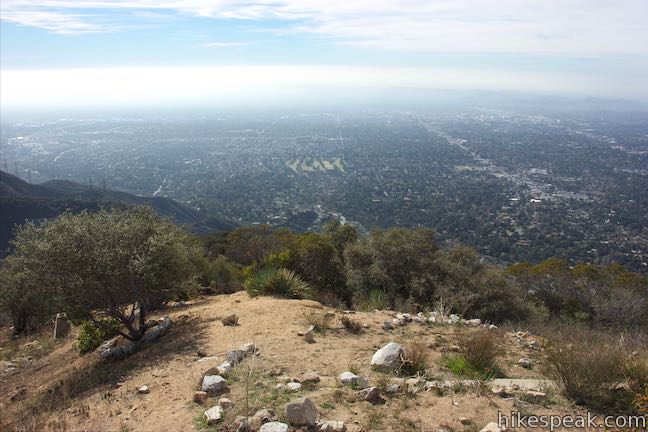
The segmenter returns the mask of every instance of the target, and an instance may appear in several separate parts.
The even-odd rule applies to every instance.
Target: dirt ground
[[[537,414],[583,414],[580,409],[572,406],[554,391],[549,390],[549,402],[542,405],[496,396],[485,386],[458,386],[445,392],[421,391],[415,394],[400,393],[375,406],[360,399],[355,390],[341,385],[336,377],[349,370],[369,378],[370,385],[382,385],[391,377],[370,369],[370,359],[377,349],[393,340],[405,345],[418,340],[429,346],[430,379],[457,379],[438,362],[456,341],[458,334],[472,330],[466,326],[431,326],[415,323],[389,331],[382,330],[382,322],[393,317],[386,311],[352,313],[347,316],[365,325],[362,333],[354,336],[343,329],[338,320],[344,313],[312,301],[287,300],[267,297],[251,298],[245,292],[204,298],[183,306],[166,308],[159,316],[169,315],[175,323],[169,333],[124,361],[101,361],[96,354],[80,355],[76,348],[74,331],[64,340],[53,344],[49,332],[30,346],[46,343],[45,354],[24,358],[25,342],[16,351],[12,371],[5,363],[0,374],[1,429],[20,431],[38,431],[147,432],[200,430],[205,427],[201,419],[202,413],[218,401],[213,397],[201,406],[191,400],[204,371],[220,364],[226,351],[249,342],[257,344],[259,355],[246,358],[228,378],[230,392],[226,396],[235,403],[219,425],[207,430],[223,430],[238,415],[272,407],[281,419],[285,402],[306,395],[314,401],[322,420],[344,420],[349,431],[478,431],[489,422],[497,421],[498,411],[507,414],[513,411]],[[534,337],[519,338],[511,330],[495,330],[501,346],[500,363],[507,378],[542,378],[538,371],[543,361],[542,350],[528,348],[528,344]],[[311,372],[318,373],[321,383],[307,386],[295,393],[274,390],[275,384]],[[296,334],[327,312],[332,316],[329,330],[315,334],[315,343],[309,343]],[[220,319],[232,313],[239,315],[239,326],[224,327]],[[529,357],[535,366],[530,371],[516,364],[521,357]],[[200,361],[196,351],[200,348],[217,359]],[[11,343],[5,337],[0,343],[5,360]],[[150,388],[149,394],[139,394],[137,389],[145,385]]]

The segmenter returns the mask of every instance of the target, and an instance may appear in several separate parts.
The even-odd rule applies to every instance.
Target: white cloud
[[[133,0],[47,0],[36,2],[32,0],[2,0],[2,19],[59,33],[84,33],[113,29],[94,14],[100,9],[118,23],[119,15],[136,11],[161,11],[205,17],[253,20],[276,19],[287,21],[279,29],[323,35],[345,43],[366,47],[423,52],[451,52],[474,53],[490,52],[513,53],[543,53],[577,55],[624,54],[648,54],[648,3],[644,0],[358,0]]]

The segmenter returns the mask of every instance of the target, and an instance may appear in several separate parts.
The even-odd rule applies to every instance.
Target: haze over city
[[[648,29],[645,18],[648,6],[643,0],[492,1],[323,1],[185,1],[55,0],[45,1],[3,0],[1,34],[2,104],[6,109],[29,106],[56,106],[139,105],[148,103],[265,102],[309,96],[316,99],[360,90],[404,88],[511,91],[648,101]]]

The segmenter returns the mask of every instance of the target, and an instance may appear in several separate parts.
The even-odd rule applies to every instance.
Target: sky
[[[293,94],[296,99],[326,93],[330,90],[403,88],[515,91],[580,95],[648,101],[648,1],[642,0],[203,0],[1,0],[0,5],[0,103],[2,108],[75,105],[122,105],[143,103],[184,103],[235,100],[271,99]]]

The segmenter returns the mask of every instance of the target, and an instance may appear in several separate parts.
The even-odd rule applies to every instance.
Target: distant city
[[[491,259],[504,264],[520,261],[538,262],[552,256],[604,264],[616,262],[646,273],[648,266],[648,122],[639,116],[609,115],[604,116],[523,114],[491,109],[472,109],[449,115],[429,112],[337,112],[207,116],[151,118],[61,119],[44,122],[14,122],[1,125],[2,169],[33,183],[59,178],[143,195],[169,197],[213,217],[242,224],[266,224],[315,231],[331,218],[356,225],[363,233],[375,227],[424,226],[435,228],[441,241],[460,241],[472,246]]]

